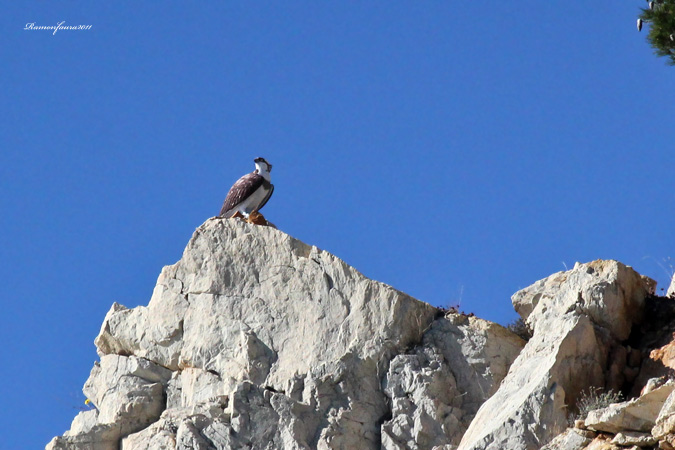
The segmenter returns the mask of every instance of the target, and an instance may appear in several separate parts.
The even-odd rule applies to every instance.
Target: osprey
[[[232,186],[227,195],[220,212],[219,217],[229,218],[234,216],[238,212],[248,219],[250,214],[259,210],[265,205],[273,193],[274,187],[270,182],[270,174],[272,167],[264,158],[259,157],[254,160],[256,169],[252,172],[242,177]]]

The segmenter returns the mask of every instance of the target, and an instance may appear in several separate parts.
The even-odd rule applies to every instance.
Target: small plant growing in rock
[[[589,412],[598,409],[604,408],[613,403],[617,403],[622,401],[623,397],[621,393],[611,390],[605,392],[604,390],[598,387],[592,387],[587,391],[582,392],[577,404],[578,413],[577,418],[582,419],[586,418]]]
[[[508,324],[506,328],[526,341],[529,341],[532,336],[532,331],[525,321],[521,318],[519,318]]]

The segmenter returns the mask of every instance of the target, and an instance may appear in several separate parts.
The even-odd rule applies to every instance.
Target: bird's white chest
[[[267,195],[267,190],[263,184],[257,190],[244,201],[240,205],[238,209],[241,213],[247,216],[255,209],[257,208]]]

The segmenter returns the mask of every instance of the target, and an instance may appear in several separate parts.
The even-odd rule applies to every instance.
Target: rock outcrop
[[[210,219],[196,230],[179,262],[162,270],[148,305],[129,309],[115,302],[106,316],[95,343],[100,356],[82,390],[95,407],[76,416],[69,430],[46,445],[49,450],[224,449],[302,449],[577,450],[643,448],[675,449],[675,299],[654,296],[656,283],[617,261],[593,261],[543,279],[513,295],[512,303],[525,324],[519,335],[532,334],[528,342],[502,326],[469,315],[438,309],[381,283],[368,279],[333,255],[303,243],[274,228],[234,220]],[[628,400],[579,412],[589,392],[621,392]]]
[[[587,416],[584,422],[585,427],[592,430],[614,434],[626,434],[624,432],[650,432],[655,425],[660,412],[666,400],[675,388],[675,383],[669,382],[656,388],[633,400],[619,403],[615,403],[603,408],[591,411]]]
[[[570,428],[542,448],[542,450],[588,450],[659,449],[673,450],[675,442],[675,384],[674,380],[652,379],[641,396],[632,400],[612,404],[589,412],[585,420],[576,420],[574,428]]]
[[[481,405],[496,391],[525,342],[498,324],[455,313],[446,313],[379,282],[369,280],[335,256],[301,242],[276,229],[229,220],[211,219],[197,229],[179,262],[162,270],[148,306],[129,309],[117,303],[112,306],[95,341],[100,357],[83,389],[95,408],[78,414],[68,432],[51,440],[48,449],[179,449],[290,448],[295,449],[454,448]]]
[[[642,277],[630,268],[615,261],[596,261],[586,264],[577,264],[572,270],[555,274],[513,295],[512,301],[516,310],[534,333],[532,337],[514,363],[496,393],[484,403],[461,441],[459,450],[539,449],[567,428],[569,415],[583,390],[591,386],[605,387],[622,384],[627,352],[622,343],[629,338],[633,324],[641,322],[645,299],[654,289],[654,282]],[[624,359],[610,358],[616,354]]]

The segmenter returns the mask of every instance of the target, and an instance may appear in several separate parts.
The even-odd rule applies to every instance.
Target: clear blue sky
[[[84,400],[80,390],[97,356],[93,343],[105,314],[115,300],[130,307],[147,304],[161,267],[176,262],[195,227],[218,212],[227,190],[238,177],[252,170],[254,157],[265,156],[273,165],[274,196],[262,212],[283,231],[333,253],[369,276],[435,305],[461,304],[461,309],[504,324],[515,319],[509,296],[520,288],[577,262],[609,257],[620,260],[665,285],[675,254],[674,70],[656,57],[634,25],[642,1],[544,2],[355,1],[200,2],[99,0],[90,2],[58,0],[3,3],[0,89],[0,256],[3,304],[0,328],[4,359],[0,392],[1,449],[40,448],[67,429]],[[64,20],[66,25],[92,24],[89,31],[24,31],[25,24],[52,25]]]

